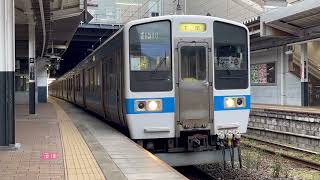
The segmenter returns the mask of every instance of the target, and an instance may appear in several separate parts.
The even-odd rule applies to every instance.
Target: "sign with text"
[[[54,160],[58,158],[57,153],[49,152],[42,152],[40,155],[40,159],[43,160]]]
[[[179,26],[180,33],[181,32],[205,32],[206,30],[206,24],[202,23],[181,23]]]
[[[33,58],[29,58],[29,82],[35,82],[35,59]]]

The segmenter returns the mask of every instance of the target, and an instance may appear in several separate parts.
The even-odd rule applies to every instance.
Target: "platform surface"
[[[49,103],[43,104],[38,104],[36,110],[38,115],[28,115],[28,106],[22,105],[16,105],[16,142],[21,144],[21,148],[16,151],[12,151],[4,150],[0,151],[0,180],[7,180],[18,179],[25,180],[35,180],[39,179],[48,180],[58,180],[63,179],[70,180],[77,179],[81,180],[102,179],[117,179],[115,180],[127,179],[186,179],[184,176],[152,154],[143,149],[121,133],[114,129],[98,118],[67,102],[55,98],[51,98]]]
[[[260,109],[271,110],[280,111],[293,112],[310,113],[316,114],[320,114],[320,107],[312,107],[294,106],[286,106],[278,105],[260,104],[252,104],[251,107],[253,109]]]
[[[184,176],[152,154],[147,151],[113,128],[107,125],[106,123],[90,114],[75,106],[62,100],[55,99],[58,104],[63,108],[78,128],[89,146],[102,170],[107,176],[113,179],[157,179],[161,180],[186,179]]]

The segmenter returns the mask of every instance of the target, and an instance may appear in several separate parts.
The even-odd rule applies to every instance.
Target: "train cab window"
[[[160,21],[132,26],[129,31],[129,41],[130,49],[129,53],[130,69],[130,87],[131,91],[136,92],[164,91],[171,91],[173,86],[172,83],[172,73],[171,50],[171,26],[170,21]]]
[[[242,27],[234,25],[216,21],[214,24],[214,60],[215,82],[215,88],[219,90],[228,89],[244,89],[248,88],[249,81],[248,78],[248,37],[246,29]]]

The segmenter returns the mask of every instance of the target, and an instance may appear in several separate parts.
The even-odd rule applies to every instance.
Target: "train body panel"
[[[204,16],[172,15],[136,20],[128,23],[99,47],[71,71],[50,85],[50,94],[69,101],[98,114],[104,118],[128,129],[131,138],[135,140],[148,149],[167,152],[172,151],[176,152],[214,150],[220,138],[231,133],[235,138],[238,133],[246,133],[250,108],[250,77],[249,36],[248,29],[242,24],[218,18]],[[72,79],[70,84],[68,79]]]

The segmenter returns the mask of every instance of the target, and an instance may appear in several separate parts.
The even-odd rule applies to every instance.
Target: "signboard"
[[[273,62],[271,63],[253,64],[252,64],[250,68],[251,70],[251,83],[255,85],[263,85],[272,84],[276,83],[276,78],[275,63]]]
[[[29,58],[29,82],[35,82],[35,59],[33,58]]]
[[[181,32],[205,32],[206,30],[206,24],[202,23],[181,23],[179,26],[180,33]]]
[[[242,57],[234,57],[230,56],[228,57],[217,57],[216,64],[216,69],[221,70],[240,70],[241,68]]]

